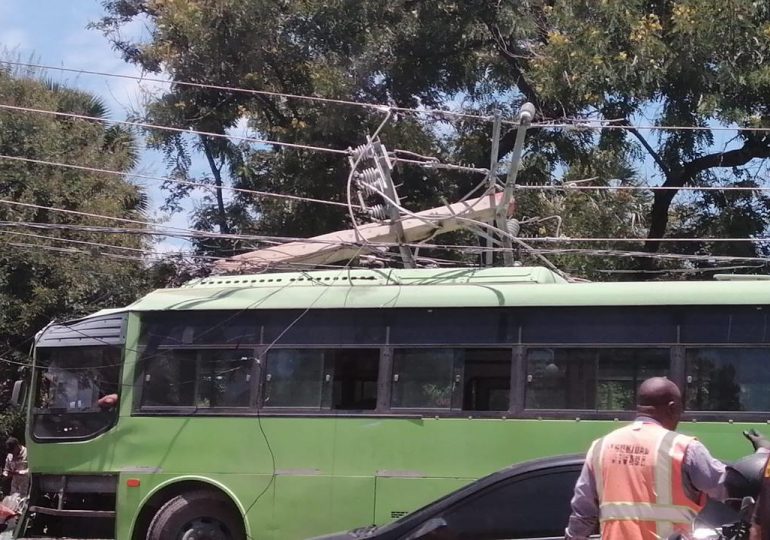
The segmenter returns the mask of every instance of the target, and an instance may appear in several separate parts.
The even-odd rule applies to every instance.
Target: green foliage
[[[712,128],[722,125],[769,127],[767,98],[770,82],[770,7],[754,0],[523,0],[440,0],[377,2],[366,0],[305,0],[274,2],[246,0],[105,0],[106,15],[97,25],[129,61],[151,71],[165,70],[175,80],[384,103],[407,107],[458,108],[487,115],[497,108],[510,119],[525,100],[536,104],[539,120],[600,119],[620,126],[639,123],[707,128],[684,131],[533,129],[528,140],[528,152],[520,178],[524,184],[556,184],[596,177],[591,184],[612,185],[619,179],[639,184],[647,177],[671,187],[761,182],[755,175],[770,152],[770,139],[749,130],[728,141]],[[552,195],[519,195],[521,218],[561,217],[564,235],[660,237],[668,231],[695,236],[707,234],[747,237],[764,227],[769,202],[758,193],[743,193],[737,205],[717,196],[676,196],[676,190],[654,192],[654,196],[628,192],[578,192],[566,190]],[[177,85],[148,105],[147,117],[155,122],[223,134],[245,118],[258,137],[337,148],[360,144],[382,116],[375,111]],[[208,145],[214,187],[226,184],[343,201],[348,165],[338,156],[190,139],[180,135],[154,135],[151,144],[164,150],[173,174],[188,177],[190,156]],[[217,191],[197,208],[197,227],[308,236],[347,225],[343,210],[237,196],[225,198]],[[489,159],[490,125],[485,123],[400,115],[382,134],[386,145],[486,167]],[[480,179],[403,167],[397,177],[415,210],[462,196]],[[589,277],[597,267],[631,268],[634,260],[603,261],[569,254],[558,261]],[[671,249],[686,253],[759,254],[763,246],[686,244]],[[152,23],[149,41],[129,43],[120,37],[121,26],[140,17]],[[556,233],[552,221],[531,219],[522,230],[525,237]],[[513,131],[503,135],[501,159],[512,149]],[[172,206],[189,192],[172,189],[168,200]],[[639,241],[626,246],[595,244],[595,248],[642,248]],[[246,245],[198,247],[223,252]],[[653,240],[645,246],[652,251],[662,248]]]
[[[25,436],[24,438],[25,415],[25,411],[22,409],[10,409],[0,414],[0,442],[4,443],[7,438],[12,436],[24,442]]]
[[[32,337],[49,322],[86,315],[104,307],[117,307],[132,302],[148,284],[144,264],[136,257],[147,244],[141,235],[120,235],[81,230],[85,226],[115,227],[114,221],[25,206],[0,204],[0,375],[5,382],[0,388],[0,403],[6,402],[14,379],[18,378],[15,362],[25,364]],[[127,171],[136,164],[138,148],[134,135],[120,128],[106,127],[104,123],[3,110],[0,114],[0,154],[25,158],[61,162],[88,167]],[[0,199],[40,206],[63,208],[72,211],[142,220],[148,202],[143,191],[122,177],[4,159],[0,163]],[[107,112],[103,104],[92,95],[38,79],[32,74],[17,74],[0,70],[0,93],[3,103],[18,106],[102,116]],[[88,243],[106,244],[119,247],[93,246]],[[7,417],[0,417],[0,433]],[[80,241],[75,245],[56,238]],[[34,224],[30,226],[14,225],[19,222]]]

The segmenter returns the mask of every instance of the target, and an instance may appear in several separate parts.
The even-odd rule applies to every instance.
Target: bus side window
[[[267,407],[278,407],[321,408],[323,384],[324,350],[284,349],[273,349],[267,353],[264,396],[263,405]]]
[[[686,350],[686,409],[700,411],[770,411],[770,348],[715,348],[694,348]]]
[[[142,406],[192,406],[194,402],[195,376],[195,351],[165,350],[156,353],[145,359],[144,379],[142,395]]]
[[[372,410],[376,408],[380,353],[379,349],[340,349],[330,353],[327,358],[327,372],[331,366],[333,370],[333,382],[331,408],[337,410]]]
[[[393,408],[460,409],[470,411],[506,411],[509,407],[509,401],[512,359],[512,350],[508,348],[427,348],[423,349],[395,349],[394,354],[391,403]]]
[[[200,355],[198,369],[198,393],[196,400],[196,407],[248,407],[250,403],[251,389],[251,375],[252,359],[236,351],[203,351]]]
[[[268,352],[263,403],[264,407],[282,407],[345,410],[372,410],[376,408],[380,350],[375,348],[369,349],[342,349],[274,349]]]
[[[464,349],[463,354],[464,363],[463,392],[463,410],[476,411],[505,411],[509,409],[512,356],[512,349]]]
[[[451,349],[394,349],[391,407],[396,408],[415,408],[450,409],[452,401],[455,357],[456,351]]]
[[[554,348],[550,349],[531,349],[527,350],[526,407],[530,409],[629,410],[635,408],[635,395],[637,386],[648,377],[669,375],[670,350],[665,348]]]
[[[144,360],[144,374],[142,394],[142,407],[193,407],[200,408],[249,407],[252,389],[251,371],[253,359],[237,350],[190,349],[162,350],[147,356]]]

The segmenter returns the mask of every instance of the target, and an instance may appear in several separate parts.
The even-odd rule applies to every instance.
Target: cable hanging
[[[231,92],[299,100],[322,103],[343,105],[381,111],[388,109],[400,113],[431,116],[442,116],[490,122],[494,121],[494,115],[483,115],[438,109],[422,108],[422,109],[322,97],[273,91],[261,90],[180,80],[174,80],[98,71],[79,68],[72,68],[27,62],[0,60],[1,63],[13,66],[113,78],[173,86],[183,86]],[[680,125],[666,126],[647,124],[638,124],[624,125],[613,123],[613,120],[587,119],[564,119],[534,123],[532,127],[559,129],[595,130],[599,129],[630,130],[684,131],[733,131],[770,132],[770,127],[730,126],[686,126]],[[520,122],[508,120],[501,120],[502,124],[518,126]]]
[[[174,85],[216,90],[265,96],[299,100],[321,103],[342,105],[358,107],[381,112],[388,109],[402,113],[426,116],[442,116],[483,121],[490,121],[493,117],[440,109],[420,109],[339,99],[243,88],[177,80],[170,80],[140,76],[114,73],[22,62],[0,60],[0,63],[21,67],[26,67],[114,78],[159,84]],[[512,124],[517,124],[509,121],[503,123]]]
[[[99,122],[106,124],[115,124],[148,129],[154,129],[176,133],[202,135],[209,137],[246,142],[257,144],[271,145],[288,148],[345,155],[349,152],[345,150],[294,143],[285,142],[209,132],[182,128],[178,128],[147,123],[124,120],[113,120],[86,115],[11,105],[7,104],[0,104],[0,109],[22,112],[40,114]]]
[[[347,204],[339,202],[292,195],[225,186],[217,187],[210,184],[175,179],[170,177],[160,177],[130,172],[122,172],[113,170],[70,164],[60,162],[6,155],[0,154],[0,159],[52,166],[77,170],[128,177],[186,185],[214,191],[223,190],[253,195],[258,197],[283,199],[342,207],[347,209]]]

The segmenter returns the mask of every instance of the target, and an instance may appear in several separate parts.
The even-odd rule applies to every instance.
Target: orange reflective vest
[[[701,502],[692,501],[684,491],[682,469],[686,448],[694,439],[666,429],[655,423],[638,421],[617,430],[594,442],[587,456],[588,464],[594,476],[599,503],[601,530],[603,540],[650,540],[665,539],[674,532],[689,531],[693,520],[702,507],[703,497]]]

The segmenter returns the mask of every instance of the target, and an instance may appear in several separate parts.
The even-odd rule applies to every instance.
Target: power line
[[[556,255],[608,256],[634,258],[634,257],[666,260],[673,259],[704,261],[737,261],[770,263],[770,257],[754,257],[719,255],[697,255],[624,250],[608,249],[562,248],[540,248],[530,247],[527,251],[533,253]],[[409,243],[404,245],[417,248],[435,249],[475,254],[489,250],[497,252],[503,251],[509,248],[476,245],[446,244]],[[392,244],[371,242],[370,247],[392,247]]]
[[[770,264],[770,260],[767,263],[754,265],[739,265],[727,266],[705,267],[662,269],[655,270],[645,269],[634,270],[632,269],[598,269],[593,271],[598,273],[615,274],[663,274],[682,273],[682,274],[737,270],[746,269],[761,269]]]
[[[90,75],[148,82],[160,84],[175,85],[265,96],[309,101],[313,102],[360,107],[381,112],[390,110],[409,114],[443,116],[486,121],[491,121],[492,116],[479,115],[439,109],[419,109],[347,100],[252,89],[176,80],[172,80],[97,71],[39,64],[16,62],[0,60],[1,62],[9,65]],[[512,121],[502,121],[507,124],[518,125]]]
[[[770,237],[741,238],[687,237],[640,238],[636,237],[617,238],[607,237],[542,237],[522,238],[516,237],[523,241],[530,242],[560,243],[593,242],[694,242],[709,243],[770,242]],[[199,231],[188,229],[178,229],[179,232],[187,233],[194,238],[204,237],[262,241],[287,242],[301,241],[305,242],[338,245],[346,245],[335,241],[309,238],[286,237],[265,235],[251,235],[227,234]],[[0,199],[0,204],[8,204],[54,211],[101,219],[105,219],[149,226],[153,227],[158,225],[150,222],[114,217],[47,206]],[[25,222],[0,222],[0,226],[13,226],[17,225],[58,228],[67,227],[74,230],[81,230],[95,232],[105,232],[141,234],[164,236],[173,236],[174,232],[170,233],[163,231],[156,232],[132,229],[110,229],[106,231],[87,227],[69,226],[53,224],[44,224]],[[398,244],[371,243],[374,245],[398,246]],[[446,248],[445,246],[435,244],[430,247]],[[427,244],[413,244],[416,246],[429,247]],[[477,246],[467,246],[476,249],[483,249]],[[430,216],[424,219],[431,222]],[[408,216],[412,212],[406,211]]]
[[[560,243],[601,242],[700,242],[704,243],[713,242],[727,242],[731,243],[744,242],[770,242],[770,237],[738,238],[695,237],[662,237],[660,238],[634,237],[533,237],[524,239],[529,242]]]
[[[439,161],[435,158],[428,158],[435,160],[423,161],[415,160],[396,157],[396,163],[404,163],[419,166],[426,169],[435,169],[454,170],[463,172],[467,172],[475,174],[488,175],[489,173],[489,169],[477,167],[454,164],[446,163]],[[394,153],[404,152],[404,150],[395,149]]]
[[[123,223],[127,223],[153,227],[157,226],[157,224],[145,221],[91,213],[66,209],[17,201],[13,201],[5,199],[0,199],[0,204],[4,204],[52,211],[85,217],[89,217],[94,218],[110,220]],[[196,235],[200,232],[190,229],[171,227],[167,229]]]
[[[576,120],[566,121],[562,120],[555,122],[546,122],[532,123],[532,127],[575,130],[601,130],[605,129],[614,130],[636,130],[659,131],[731,131],[770,132],[770,127],[751,127],[737,126],[733,127],[723,126],[670,126],[648,125],[620,124],[613,124],[609,121],[601,120]]]
[[[80,216],[114,221],[122,223],[136,224],[153,228],[135,233],[160,236],[185,236],[195,238],[217,238],[239,240],[270,241],[284,242],[289,241],[301,241],[323,243],[335,243],[328,241],[313,239],[297,238],[262,235],[227,234],[194,230],[169,226],[167,230],[155,230],[160,226],[156,223],[92,213],[65,209],[61,208],[9,200],[0,198],[0,204],[4,204],[46,210]],[[16,222],[0,222],[0,225],[12,225]],[[135,229],[129,229],[132,233]]]
[[[254,195],[259,197],[276,198],[336,206],[347,208],[347,204],[339,202],[292,195],[275,193],[255,190],[225,186],[218,187],[203,183],[175,179],[170,177],[159,177],[136,173],[131,173],[99,168],[64,163],[60,162],[6,155],[0,154],[0,159],[24,162],[72,169],[77,170],[138,178],[164,182],[168,182],[211,190],[215,191],[220,189],[230,191]]]
[[[740,238],[692,237],[636,238],[585,237],[569,238],[544,237],[523,238],[515,237],[525,242],[536,243],[540,242],[551,243],[602,242],[692,242],[709,243],[770,242],[770,237]],[[336,241],[307,238],[285,237],[262,235],[246,235],[214,233],[181,229],[181,231],[189,233],[194,237],[200,237],[223,238],[241,240],[292,242],[300,241],[333,245],[347,245]],[[6,204],[43,209],[94,218],[114,220],[120,222],[153,226],[156,224],[142,221],[101,215],[15,201],[0,199],[0,204]],[[447,245],[409,244],[418,247],[434,247],[440,249],[447,249]],[[139,234],[170,236],[164,232],[155,232],[148,231]],[[376,245],[393,247],[400,245],[396,243],[374,243],[370,245]],[[488,249],[478,246],[466,246],[475,249]],[[6,222],[14,225],[14,222]],[[0,221],[0,226],[4,225]]]
[[[95,247],[105,247],[120,250],[143,253],[148,252],[145,249],[114,245],[95,242],[61,238],[47,236],[29,233],[25,233],[14,231],[10,231],[0,230],[0,234],[28,237],[42,239],[85,245]]]
[[[421,109],[322,97],[220,85],[179,80],[172,80],[83,69],[24,62],[0,60],[7,65],[114,78],[174,86],[175,85],[265,96],[309,101],[313,102],[344,105],[364,108],[381,112],[388,110],[409,114],[443,116],[469,119],[490,122],[495,118],[491,115],[482,115],[437,109]],[[726,126],[685,126],[679,125],[671,126],[649,125],[630,125],[612,124],[613,120],[587,119],[566,119],[557,121],[533,123],[532,127],[563,129],[593,129],[687,131],[740,131],[769,132],[770,127]],[[502,120],[504,124],[518,126],[518,121]]]
[[[22,227],[35,229],[56,230],[63,230],[105,234],[127,234],[145,236],[151,236],[170,237],[187,240],[201,238],[221,238],[221,233],[192,230],[188,232],[173,230],[158,230],[120,227],[105,227],[99,226],[33,222],[25,221],[0,221],[0,227]],[[312,242],[315,240],[293,237],[284,237],[264,235],[246,235],[230,234],[225,236],[230,239],[280,243],[292,241],[305,241]],[[121,219],[110,216],[91,214],[89,216],[105,219]],[[53,207],[42,207],[52,211],[69,212],[66,210]],[[138,222],[150,226],[156,227],[159,225],[149,222]],[[14,202],[0,200],[0,205],[4,202],[12,204]],[[326,241],[317,241],[321,243],[329,243]]]
[[[291,143],[285,142],[209,132],[124,120],[112,120],[93,116],[27,107],[23,107],[5,104],[0,104],[0,109],[22,112],[48,115],[92,121],[108,124],[115,124],[124,125],[146,129],[154,129],[185,134],[193,134],[225,139],[231,139],[258,144],[274,145],[284,147],[343,155],[350,155],[350,150],[321,147],[297,143]],[[433,169],[445,169],[465,171],[480,174],[488,174],[488,169],[444,163],[436,158],[430,161],[422,161],[398,158],[398,161]]]
[[[63,248],[48,245],[17,242],[6,242],[5,245],[31,250],[38,249],[44,251],[52,251],[65,254],[94,256],[94,254],[106,256],[112,258],[146,262],[150,259],[165,260],[171,260],[176,257],[184,257],[189,260],[216,261],[229,259],[229,257],[198,254],[190,251],[158,251],[148,250],[144,251],[144,257],[123,255],[98,251],[86,251],[74,248]],[[248,267],[263,273],[269,270],[286,269],[297,271],[304,271],[320,267],[328,269],[339,269],[343,265],[325,264],[313,264],[288,261],[272,266],[256,263],[243,263]],[[67,242],[78,242],[73,240],[53,237],[38,236],[38,238],[46,238],[52,241]],[[92,243],[88,245],[120,249],[120,246],[106,244]]]
[[[321,147],[296,143],[292,143],[217,133],[188,129],[124,120],[114,120],[79,114],[17,106],[5,104],[0,104],[0,109],[22,112],[41,114],[92,121],[108,124],[116,124],[149,129],[155,129],[177,133],[202,135],[210,137],[247,142],[257,144],[271,145],[296,149],[347,155],[348,150]]]
[[[577,255],[630,258],[646,258],[662,260],[687,260],[711,262],[721,261],[726,262],[737,261],[770,263],[770,257],[756,257],[713,255],[697,255],[662,253],[655,253],[640,251],[608,250],[576,249],[540,249],[539,252],[554,255]]]
[[[579,185],[575,183],[567,181],[559,185],[537,185],[517,184],[514,189],[517,191],[625,191],[716,191],[720,192],[733,191],[751,192],[760,191],[770,191],[770,187],[724,186],[684,186],[680,187],[668,186],[636,185]]]
[[[59,247],[39,244],[35,244],[20,242],[7,242],[6,245],[26,249],[38,249],[46,251],[50,251],[69,254],[86,255],[92,256],[94,253],[91,251],[85,251],[80,249],[67,247]],[[98,254],[108,257],[138,261],[143,261],[143,257],[121,255],[99,251]]]
[[[217,187],[206,183],[181,180],[165,176],[157,176],[92,167],[45,160],[0,154],[0,159],[99,173],[172,183],[216,191],[223,190],[253,195],[258,197],[283,199],[348,208],[346,203],[309,197],[226,186]],[[586,181],[579,180],[556,185],[537,185],[517,184],[514,189],[520,191],[665,191],[708,191],[721,192],[738,191],[743,192],[770,191],[770,186],[758,186],[754,187],[740,186],[684,186],[680,187],[643,185],[584,185],[576,183]],[[405,163],[420,166],[427,169],[446,169],[488,175],[489,169],[431,161],[420,161],[396,157],[396,162]],[[393,153],[408,152],[396,148]],[[356,209],[361,209],[360,205],[352,205]]]

